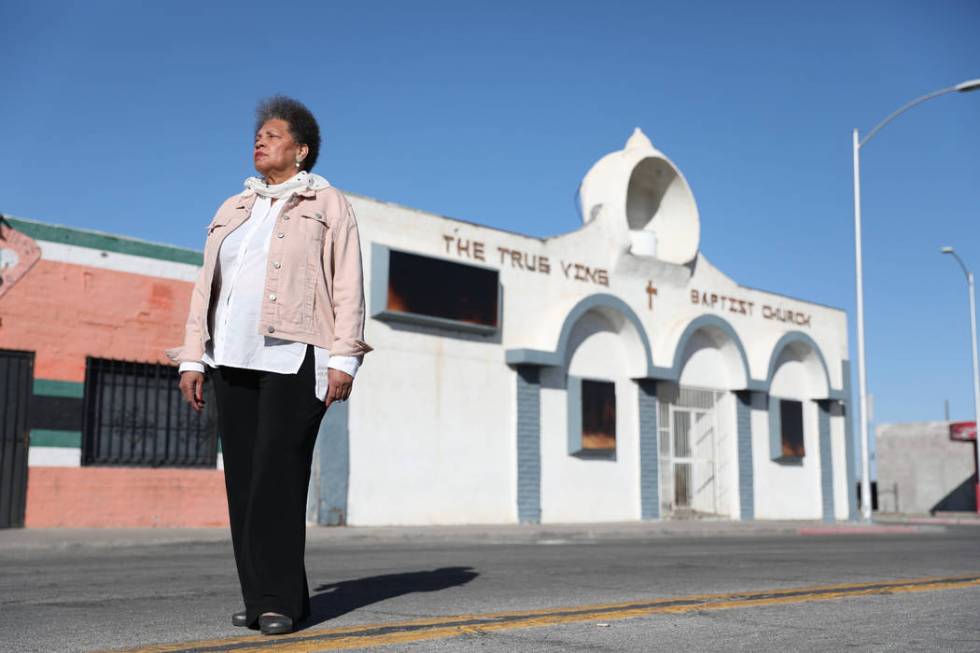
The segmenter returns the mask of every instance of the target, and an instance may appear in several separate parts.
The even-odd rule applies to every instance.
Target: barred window
[[[200,414],[195,412],[181,396],[174,365],[86,357],[82,446],[82,465],[173,467],[215,467],[217,460],[217,440],[216,417],[210,378],[206,374],[203,392],[205,404]]]

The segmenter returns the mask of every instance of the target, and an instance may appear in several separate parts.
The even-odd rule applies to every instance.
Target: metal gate
[[[718,460],[719,420],[717,403],[725,393],[717,390],[682,386],[663,382],[658,390],[659,404],[659,444],[662,514],[678,516],[721,513],[723,485],[720,481]]]
[[[29,438],[28,417],[29,404],[33,389],[34,352],[24,351],[0,350],[0,528],[23,527],[26,501]]]

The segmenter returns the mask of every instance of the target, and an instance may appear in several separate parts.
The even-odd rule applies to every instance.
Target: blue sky
[[[251,171],[249,156],[254,105],[259,98],[279,91],[300,98],[317,114],[325,133],[318,171],[344,190],[541,237],[577,228],[574,193],[582,176],[598,157],[620,147],[636,125],[685,172],[700,207],[703,253],[739,283],[845,308],[854,316],[853,243],[850,134],[854,126],[865,132],[908,99],[980,75],[980,2],[951,0],[939,2],[359,2],[355,3],[91,2],[6,2],[0,5],[0,114],[6,129],[0,165],[0,212],[201,249],[201,228]],[[887,127],[863,152],[866,313],[870,389],[876,399],[876,422],[941,419],[947,398],[954,418],[973,419],[966,284],[959,269],[936,249],[950,243],[980,273],[980,92],[943,97],[923,105]]]

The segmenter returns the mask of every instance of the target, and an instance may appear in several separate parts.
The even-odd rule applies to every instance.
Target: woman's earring
[[[301,160],[297,158],[295,164],[296,168],[300,168],[301,162]]]

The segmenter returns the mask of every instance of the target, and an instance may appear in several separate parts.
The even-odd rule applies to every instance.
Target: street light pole
[[[861,222],[860,175],[860,149],[887,124],[911,108],[928,100],[953,92],[967,92],[980,89],[980,79],[973,79],[919,97],[907,103],[889,115],[872,129],[861,140],[857,129],[853,129],[854,203],[855,256],[857,319],[858,374],[860,419],[859,430],[861,442],[861,462],[862,466],[861,493],[862,515],[865,521],[871,521],[871,511],[870,468],[867,405],[866,359],[865,354]]]
[[[947,246],[940,249],[943,254],[949,254],[953,256],[962,269],[966,276],[968,285],[971,331],[974,404],[975,429],[977,429],[976,460],[978,472],[980,474],[980,366],[978,366],[978,355],[974,275],[968,268],[953,248]],[[977,502],[977,512],[980,512],[980,477],[975,488],[975,494]]]
[[[861,497],[862,515],[867,522],[871,520],[870,466],[867,409],[867,389],[865,361],[864,312],[861,207],[860,182],[860,143],[858,131],[855,127],[853,131],[853,163],[855,254],[857,339],[860,425],[859,429],[861,445]]]

